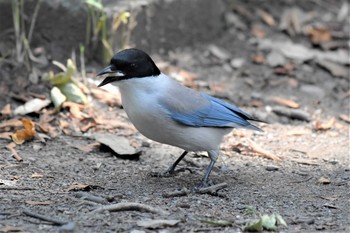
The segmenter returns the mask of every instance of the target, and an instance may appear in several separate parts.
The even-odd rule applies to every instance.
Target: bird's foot
[[[191,173],[193,173],[191,169],[187,168],[181,168],[176,170],[172,169],[168,169],[167,171],[163,172],[151,172],[151,176],[154,177],[171,177],[175,176],[179,173],[183,172],[188,171]]]

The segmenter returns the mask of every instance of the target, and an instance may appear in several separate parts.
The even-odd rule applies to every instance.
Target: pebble
[[[266,59],[267,63],[270,67],[274,67],[279,66],[285,64],[286,60],[283,55],[278,52],[274,50],[272,51],[268,54]]]
[[[59,233],[63,233],[74,232],[76,227],[76,223],[74,222],[69,222],[63,225],[59,228]]]
[[[300,91],[301,91],[305,93],[315,97],[322,98],[326,95],[325,94],[324,90],[319,87],[318,87],[314,85],[304,85],[300,87]]]
[[[145,233],[145,231],[136,229],[133,229],[129,232],[132,233]]]
[[[230,63],[233,68],[236,69],[240,68],[244,65],[245,61],[244,59],[240,58],[236,58],[232,59]]]
[[[271,165],[269,165],[265,167],[265,170],[270,171],[275,171],[279,170],[279,167]]]

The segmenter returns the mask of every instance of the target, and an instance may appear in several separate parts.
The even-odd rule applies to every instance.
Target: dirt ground
[[[122,126],[98,132],[109,132],[127,138],[132,146],[142,153],[140,157],[133,160],[122,158],[95,145],[88,153],[81,148],[97,141],[90,138],[97,130],[93,128],[82,134],[68,134],[59,128],[57,136],[43,143],[36,139],[15,147],[24,161],[17,162],[6,148],[8,140],[0,139],[0,232],[228,232],[242,232],[246,224],[258,219],[260,215],[279,213],[289,226],[279,226],[277,232],[350,232],[350,165],[349,122],[340,119],[339,115],[349,116],[350,105],[349,77],[336,77],[312,60],[301,62],[287,59],[286,64],[293,64],[294,68],[281,74],[265,60],[260,64],[253,57],[259,54],[265,59],[270,51],[259,47],[259,42],[251,29],[257,26],[266,34],[263,39],[269,39],[273,41],[291,39],[290,35],[266,24],[256,15],[244,14],[258,8],[269,12],[276,20],[280,20],[282,11],[294,4],[289,1],[260,2],[257,6],[250,1],[239,1],[232,13],[240,19],[238,25],[236,20],[226,21],[227,30],[214,42],[175,49],[165,54],[151,54],[158,63],[167,62],[181,70],[185,70],[197,75],[197,79],[190,79],[190,86],[235,104],[268,124],[258,124],[265,132],[256,132],[235,129],[225,139],[222,145],[222,153],[210,177],[214,184],[227,183],[226,187],[213,193],[205,194],[186,192],[176,195],[177,191],[190,190],[198,184],[209,162],[204,153],[191,153],[179,164],[179,168],[189,168],[191,172],[187,171],[165,178],[153,177],[150,173],[164,171],[182,153],[180,149],[150,141],[138,133],[130,124],[124,111],[117,107],[109,107],[94,100],[92,104],[98,114],[106,116],[107,122],[118,121]],[[305,12],[315,11],[317,20],[348,35],[350,28],[346,23],[334,23],[342,2],[335,4],[331,1],[308,1],[297,6]],[[296,102],[306,118],[292,117],[277,113],[278,101],[273,100],[275,96]],[[151,210],[93,211],[100,207],[118,203],[138,203],[150,206]],[[312,46],[307,36],[297,34],[292,40],[308,47]],[[1,100],[1,104],[9,103],[15,107],[21,104],[18,99],[7,96]],[[10,93],[13,83],[3,79],[1,89]],[[46,83],[33,87],[26,87],[26,91],[48,90]],[[65,108],[53,122],[59,127],[58,120],[70,113]],[[30,213],[40,214],[50,218],[46,222],[30,215]],[[35,122],[39,122],[41,113],[35,113],[28,116]],[[158,225],[150,220],[178,220],[173,223],[164,221]],[[2,116],[2,122],[20,116]],[[238,59],[242,59],[243,65],[232,64]],[[262,147],[263,153],[256,152],[257,147]]]

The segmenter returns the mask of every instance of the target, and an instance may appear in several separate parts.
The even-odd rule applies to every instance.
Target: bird
[[[101,87],[111,82],[118,87],[120,91],[123,107],[130,121],[141,134],[154,141],[183,149],[184,151],[176,161],[168,168],[164,174],[174,175],[177,164],[190,152],[207,152],[210,159],[210,162],[198,186],[199,189],[208,186],[208,179],[220,152],[219,148],[224,136],[230,132],[233,128],[245,128],[258,131],[263,131],[259,128],[248,121],[259,122],[259,120],[235,106],[222,100],[201,92],[195,90],[185,86],[161,72],[150,56],[145,52],[136,48],[130,48],[117,52],[111,59],[109,65],[95,75],[105,79],[97,86]]]

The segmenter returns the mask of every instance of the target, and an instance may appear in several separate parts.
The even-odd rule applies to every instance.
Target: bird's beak
[[[102,70],[96,74],[98,75],[96,76],[106,76],[106,78],[97,86],[99,87],[103,86],[109,83],[121,80],[125,75],[125,74],[120,71],[119,71],[113,66],[108,66]]]

